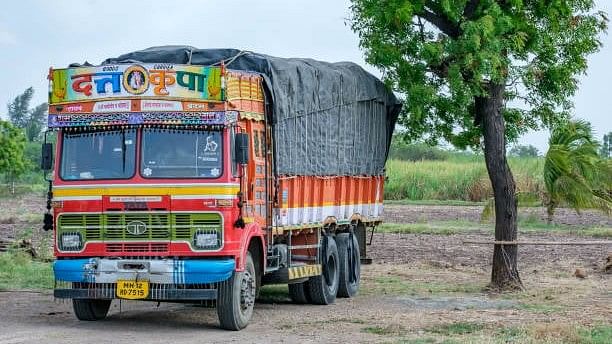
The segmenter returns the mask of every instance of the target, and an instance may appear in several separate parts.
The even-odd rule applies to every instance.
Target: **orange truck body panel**
[[[277,206],[272,217],[272,227],[300,228],[315,228],[332,222],[340,224],[356,221],[372,224],[380,222],[383,208],[383,198],[384,176],[301,176],[279,176],[277,185],[270,185],[270,189],[277,187]],[[263,179],[265,175],[263,170],[265,157],[262,151],[267,149],[263,147],[264,123],[264,99],[261,75],[235,71],[228,71],[227,87],[228,107],[240,111],[241,126],[251,137],[251,155],[253,161],[248,168],[248,179],[253,181],[253,195],[246,198],[251,201],[252,208],[247,206],[247,215],[254,221],[265,225],[265,215],[261,209],[265,204],[263,197],[258,197],[264,190]]]
[[[340,224],[358,220],[364,222],[379,222],[382,212],[384,176],[348,176],[330,177],[296,176],[294,177],[281,178],[279,184],[281,199],[279,210],[280,216],[276,225],[292,227],[318,227],[330,221]]]

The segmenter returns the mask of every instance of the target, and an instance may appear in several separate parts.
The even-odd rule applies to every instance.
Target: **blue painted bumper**
[[[232,259],[226,259],[222,260],[174,260],[175,265],[174,266],[173,278],[175,284],[194,284],[220,282],[229,279],[235,269],[235,261]]]
[[[97,259],[91,258],[89,259],[56,260],[53,264],[53,268],[56,281],[57,280],[69,282],[95,282],[96,264]]]
[[[235,269],[235,261],[231,259],[167,260],[149,260],[117,259],[90,258],[86,259],[56,260],[53,265],[56,280],[68,282],[114,283],[118,280],[129,280],[134,279],[147,280],[152,283],[169,284],[196,284],[220,282],[229,279]],[[133,264],[137,263],[142,264],[143,268],[137,271],[123,268],[125,263]]]

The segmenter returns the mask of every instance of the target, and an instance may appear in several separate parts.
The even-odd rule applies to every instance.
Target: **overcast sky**
[[[108,57],[114,57],[123,53],[152,46],[169,44],[190,45],[200,48],[218,48],[229,47],[260,52],[283,57],[308,57],[330,61],[354,61],[378,76],[380,72],[364,63],[363,55],[358,46],[358,38],[345,23],[349,13],[349,1],[298,0],[220,1],[215,0],[189,1],[144,1],[134,2],[109,0],[49,1],[20,0],[4,2],[0,14],[0,64],[3,69],[0,79],[0,114],[5,114],[7,103],[31,85],[36,90],[33,105],[47,101],[47,77],[48,67],[65,68],[69,63],[88,61],[96,65]],[[612,35],[603,36],[604,46],[601,52],[590,57],[588,75],[582,77],[580,90],[575,98],[575,116],[591,121],[599,137],[612,130],[612,89],[610,85],[612,78]],[[542,151],[546,149],[547,132],[530,133],[521,139],[521,143],[534,145]],[[612,2],[604,0],[597,0],[598,7],[612,14]]]

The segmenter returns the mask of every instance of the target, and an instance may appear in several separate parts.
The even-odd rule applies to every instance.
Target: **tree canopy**
[[[24,151],[26,143],[26,140],[22,130],[13,126],[9,122],[0,120],[0,173],[4,174],[10,181],[12,181],[26,170],[26,160],[24,157]]]
[[[34,92],[33,88],[30,87],[21,94],[14,98],[14,100],[8,104],[8,117],[13,125],[24,130],[28,141],[34,141],[38,139],[42,131],[46,127],[48,103],[43,103],[30,110],[30,105]]]
[[[41,132],[45,129],[47,122],[48,103],[43,103],[30,110],[27,124],[25,128],[25,131],[28,141],[32,142],[40,138]]]
[[[403,111],[398,121],[405,129],[404,134],[409,139],[422,138],[434,144],[442,138],[458,147],[483,147],[486,165],[495,198],[495,241],[517,241],[517,206],[516,185],[506,157],[506,144],[526,131],[567,121],[572,109],[572,97],[578,88],[578,76],[587,71],[587,56],[600,48],[599,34],[606,29],[608,19],[603,12],[594,12],[594,0],[352,0],[352,28],[360,35],[360,44],[365,51],[366,61],[382,70],[386,81],[392,88],[405,96]],[[491,287],[495,289],[511,289],[522,288],[517,266],[517,245],[506,246],[495,244],[493,257]]]
[[[578,76],[587,71],[587,56],[600,48],[599,34],[606,29],[607,18],[604,12],[593,12],[594,4],[592,0],[541,0],[537,1],[517,0],[353,0],[352,28],[359,33],[368,63],[381,68],[388,83],[396,90],[405,95],[404,115],[399,119],[410,138],[424,137],[434,143],[442,138],[461,148],[480,144],[481,130],[479,126],[481,119],[474,110],[474,97],[486,96],[491,82],[505,85],[503,114],[506,124],[506,135],[511,141],[527,131],[568,119],[572,106],[572,97],[578,86]]]
[[[14,98],[14,100],[7,105],[9,118],[11,123],[16,126],[20,128],[25,128],[28,123],[29,114],[30,110],[30,103],[34,93],[33,87],[29,87],[21,94]]]

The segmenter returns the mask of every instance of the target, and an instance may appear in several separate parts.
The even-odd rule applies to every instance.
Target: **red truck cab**
[[[221,327],[233,330],[243,329],[251,318],[256,297],[262,284],[289,283],[290,297],[297,303],[332,304],[337,296],[351,297],[358,293],[361,257],[365,256],[365,231],[381,222],[384,161],[392,127],[375,126],[374,119],[367,130],[380,129],[370,146],[354,154],[373,154],[378,162],[376,173],[362,173],[352,157],[351,173],[296,173],[282,167],[306,162],[282,154],[284,148],[297,149],[315,164],[323,166],[324,153],[300,148],[300,144],[312,144],[312,138],[288,144],[289,135],[276,129],[283,124],[271,114],[283,112],[271,105],[282,103],[269,74],[225,67],[237,58],[223,59],[213,64],[194,64],[189,55],[190,64],[175,63],[168,57],[143,63],[107,61],[102,66],[82,66],[49,70],[49,128],[57,133],[45,228],[54,230],[54,251],[55,297],[72,299],[75,316],[82,321],[104,319],[113,299],[197,302],[215,301]],[[362,116],[386,119],[386,103],[367,99],[358,103]],[[331,153],[348,158],[355,147],[334,144]],[[43,165],[51,170],[51,146],[43,145]],[[294,135],[310,125],[295,126]]]

